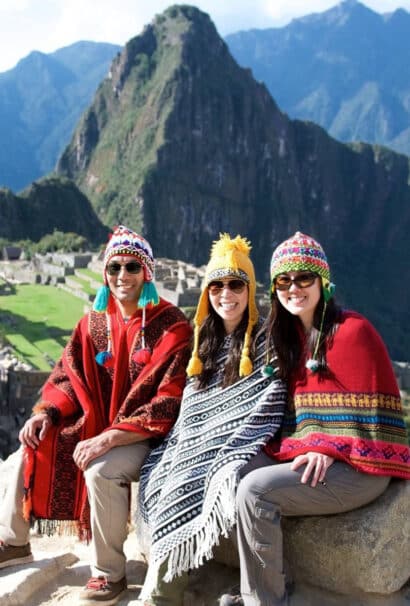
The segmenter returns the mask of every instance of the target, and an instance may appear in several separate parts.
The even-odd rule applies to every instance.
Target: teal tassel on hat
[[[105,284],[98,289],[93,305],[93,310],[99,312],[105,312],[107,309],[110,291],[110,289]]]
[[[145,282],[140,295],[138,302],[138,307],[143,308],[151,303],[156,306],[159,302],[159,296],[155,286],[153,282]]]
[[[326,304],[331,299],[334,294],[336,289],[336,285],[334,283],[330,282],[325,286],[323,288],[323,293]]]

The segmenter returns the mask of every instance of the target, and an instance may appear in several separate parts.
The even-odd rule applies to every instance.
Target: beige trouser
[[[127,534],[127,527],[129,511],[129,483],[139,479],[140,468],[149,450],[147,441],[116,447],[91,462],[84,474],[90,503],[92,539],[91,543],[92,557],[91,570],[92,576],[105,576],[114,583],[125,576],[125,566],[126,562],[123,547]],[[13,476],[10,480],[5,498],[0,506],[0,539],[11,545],[23,545],[28,542],[29,530],[29,523],[25,521],[22,515],[23,483],[22,455],[14,470]]]
[[[242,471],[242,476],[237,493],[237,506],[238,510],[237,533],[240,560],[241,592],[245,606],[286,606],[288,603],[282,546],[283,542],[281,523],[281,516],[327,515],[349,511],[369,503],[382,494],[388,485],[390,478],[357,472],[350,465],[336,461],[327,469],[325,481],[313,488],[308,484],[303,484],[299,481],[304,468],[291,471],[291,462],[278,464],[261,452]]]

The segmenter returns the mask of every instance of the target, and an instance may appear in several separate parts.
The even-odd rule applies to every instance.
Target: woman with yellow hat
[[[274,348],[279,374],[287,383],[289,396],[279,439],[271,440],[253,462],[253,468],[241,481],[237,491],[237,532],[241,579],[241,595],[223,595],[219,606],[284,606],[288,604],[288,589],[284,573],[281,516],[326,515],[348,511],[370,503],[385,491],[391,477],[410,479],[410,452],[399,392],[390,360],[382,340],[372,325],[359,313],[340,309],[333,299],[335,287],[330,278],[330,269],[323,247],[309,235],[297,232],[274,250],[271,263],[271,312],[267,323],[268,343]],[[267,366],[270,367],[268,346]]]
[[[187,372],[189,380],[184,391],[179,417],[173,430],[160,447],[152,451],[143,467],[140,484],[141,510],[151,532],[150,564],[141,596],[144,606],[181,605],[185,571],[199,566],[212,555],[212,549],[222,535],[227,536],[235,521],[235,493],[239,478],[247,464],[275,434],[281,423],[286,395],[284,385],[275,372],[263,373],[265,345],[265,335],[256,336],[263,323],[258,318],[255,296],[256,284],[249,243],[243,237],[224,234],[214,242],[194,320],[194,346]]]

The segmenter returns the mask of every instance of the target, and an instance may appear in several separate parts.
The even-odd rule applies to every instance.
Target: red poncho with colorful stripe
[[[410,452],[399,392],[390,360],[380,336],[367,320],[355,312],[344,312],[342,321],[328,347],[326,358],[329,371],[328,376],[323,377],[306,369],[303,362],[295,381],[289,390],[290,398],[285,415],[280,441],[272,442],[266,447],[267,454],[280,461],[287,461],[310,451],[319,452],[346,462],[361,472],[410,479]]]
[[[25,514],[41,519],[77,521],[81,535],[86,536],[89,530],[89,512],[83,475],[71,457],[78,441],[90,438],[112,428],[135,432],[148,437],[165,437],[177,418],[183,388],[185,384],[185,370],[190,350],[191,329],[182,312],[161,298],[159,305],[146,307],[145,344],[151,355],[141,357],[141,310],[125,323],[116,306],[110,311],[113,366],[108,368],[96,364],[95,355],[107,349],[107,325],[106,314],[92,311],[80,320],[58,363],[43,388],[41,402],[34,407],[34,413],[51,407],[52,415],[57,421],[35,451],[30,448],[25,448]]]

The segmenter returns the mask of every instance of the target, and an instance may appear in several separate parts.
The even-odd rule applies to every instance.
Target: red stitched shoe
[[[30,544],[28,543],[22,546],[14,546],[5,544],[4,542],[0,540],[0,569],[10,566],[27,563],[33,561]]]
[[[83,604],[96,602],[115,603],[120,595],[127,587],[127,583],[125,577],[116,582],[110,581],[104,576],[90,578],[85,587],[80,593],[79,597]]]

